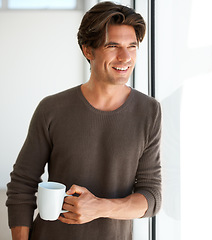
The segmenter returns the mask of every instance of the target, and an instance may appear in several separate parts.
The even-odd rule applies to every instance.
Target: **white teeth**
[[[113,67],[117,70],[119,70],[124,71],[128,69],[128,67],[123,68],[115,67]]]

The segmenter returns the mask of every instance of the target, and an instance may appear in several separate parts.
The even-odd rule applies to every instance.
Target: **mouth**
[[[129,68],[129,66],[125,67],[114,67],[112,68],[118,71],[123,71],[123,72],[128,70]]]

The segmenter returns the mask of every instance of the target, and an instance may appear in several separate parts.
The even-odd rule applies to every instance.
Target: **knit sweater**
[[[8,185],[8,198],[6,203],[8,207],[9,221],[9,227],[20,226],[28,226],[32,229],[31,240],[54,240],[58,239],[89,240],[132,240],[132,220],[120,220],[105,218],[96,219],[88,223],[79,225],[70,225],[55,221],[44,221],[38,216],[33,223],[33,216],[36,205],[36,198],[35,194],[46,164],[48,164],[49,181],[55,181],[65,184],[68,190],[74,184],[85,187],[99,198],[123,198],[134,192],[143,194],[148,202],[148,209],[144,217],[149,217],[154,215],[159,211],[161,203],[161,177],[160,154],[161,117],[160,105],[156,100],[133,89],[125,103],[115,111],[102,111],[94,108],[82,94],[80,86],[68,90],[45,98],[39,104],[32,118],[26,140],[20,152],[11,175],[11,181]]]

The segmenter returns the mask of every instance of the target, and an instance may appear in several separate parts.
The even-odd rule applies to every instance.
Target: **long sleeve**
[[[48,161],[51,150],[51,143],[48,130],[50,128],[46,122],[43,112],[42,101],[37,108],[32,118],[29,129],[27,137],[14,166],[13,172],[11,174],[11,181],[8,185],[8,189],[7,193],[8,197],[6,204],[8,206],[9,224],[10,227],[19,226],[27,226],[31,227],[32,222],[33,218],[34,209],[36,208],[36,200],[35,193],[37,190],[37,186],[40,181],[40,178],[44,170],[45,165]]]
[[[161,206],[161,173],[160,154],[160,150],[161,128],[161,109],[159,103],[157,103],[155,113],[154,111],[155,120],[152,126],[149,126],[149,132],[150,132],[146,146],[139,161],[139,164],[136,176],[135,192],[139,192],[145,196],[148,202],[148,209],[144,217],[151,217],[155,215],[159,210]]]

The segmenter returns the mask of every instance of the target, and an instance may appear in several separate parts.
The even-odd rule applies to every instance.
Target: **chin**
[[[129,79],[125,80],[127,79],[123,80],[119,80],[115,81],[115,83],[113,84],[118,85],[126,85]]]

